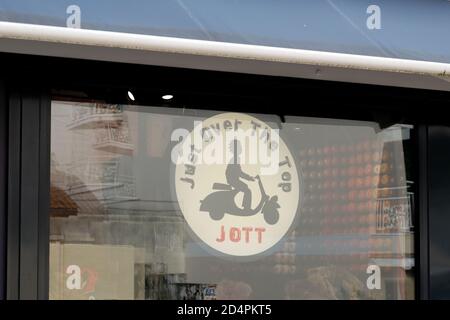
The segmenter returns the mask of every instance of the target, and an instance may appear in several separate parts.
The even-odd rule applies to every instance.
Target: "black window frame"
[[[48,269],[49,215],[50,161],[50,104],[49,95],[39,89],[13,86],[16,87],[9,92],[9,125],[8,166],[8,175],[7,262],[7,281],[6,286],[8,299],[32,300],[37,299],[48,299]]]
[[[6,198],[7,194],[7,168],[8,160],[7,162],[8,132],[8,113],[6,97],[6,88],[4,79],[0,79],[0,300],[5,299],[6,293],[6,255],[7,249],[6,244],[7,202]]]
[[[430,297],[428,201],[429,193],[428,162],[428,129],[430,124],[441,121],[438,117],[434,118],[424,111],[430,111],[430,103],[440,104],[450,100],[449,93],[444,92],[289,78],[148,66],[22,55],[0,54],[1,61],[5,63],[7,88],[5,108],[0,109],[8,113],[7,143],[3,145],[0,137],[0,150],[7,145],[7,158],[3,167],[7,173],[7,200],[0,195],[0,205],[7,206],[6,223],[6,299],[48,299],[49,255],[50,143],[50,121],[51,101],[53,97],[80,99],[76,92],[80,91],[89,92],[87,99],[95,98],[116,103],[130,103],[126,95],[127,90],[132,89],[138,98],[135,104],[175,107],[211,108],[219,110],[236,110],[236,101],[239,101],[239,111],[279,114],[282,122],[288,109],[277,108],[277,113],[270,108],[270,103],[309,103],[299,114],[303,116],[317,116],[340,119],[376,120],[386,125],[402,120],[402,116],[409,111],[416,127],[414,131],[415,144],[413,149],[416,203],[415,228],[415,299],[426,299]],[[169,92],[176,92],[176,99],[170,103],[161,101],[160,96]],[[366,102],[362,108],[359,98]],[[2,90],[0,81],[0,108]],[[148,79],[147,74],[158,79]],[[265,101],[268,94],[271,101]],[[284,96],[287,91],[292,96]],[[2,179],[0,175],[0,194]]]

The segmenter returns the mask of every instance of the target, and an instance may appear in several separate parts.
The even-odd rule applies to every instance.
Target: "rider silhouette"
[[[227,183],[234,188],[237,192],[243,192],[243,200],[242,205],[244,210],[251,210],[251,191],[247,184],[240,179],[251,181],[256,180],[251,176],[242,171],[240,163],[240,158],[242,151],[242,149],[239,141],[233,140],[230,146],[231,150],[233,153],[233,157],[227,166],[225,174],[226,176]]]

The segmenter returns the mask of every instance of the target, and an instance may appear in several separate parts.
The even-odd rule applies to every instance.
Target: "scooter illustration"
[[[268,196],[265,191],[259,175],[254,178],[257,179],[261,194],[261,199],[258,205],[253,209],[244,209],[237,206],[234,201],[235,197],[239,191],[227,184],[219,183],[213,183],[213,190],[218,190],[205,197],[205,199],[201,200],[200,211],[209,212],[210,216],[213,220],[221,220],[225,214],[229,214],[239,216],[251,216],[260,213],[264,214],[264,219],[268,224],[273,225],[277,223],[279,219],[279,213],[277,209],[281,207],[278,203],[278,198],[276,195],[271,197]]]

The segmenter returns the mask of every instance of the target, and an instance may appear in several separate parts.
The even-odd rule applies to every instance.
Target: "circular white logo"
[[[299,179],[294,159],[278,132],[262,121],[249,115],[237,113],[224,113],[216,115],[196,124],[193,131],[186,135],[180,144],[175,172],[175,190],[181,211],[187,223],[195,234],[210,247],[224,254],[235,256],[251,256],[264,252],[278,243],[288,231],[295,219],[300,197]]]

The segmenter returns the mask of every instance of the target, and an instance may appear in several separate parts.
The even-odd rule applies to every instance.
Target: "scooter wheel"
[[[272,211],[274,212],[268,212],[264,213],[264,218],[267,223],[271,225],[273,225],[277,223],[279,219],[279,213],[276,211]]]
[[[214,220],[220,220],[224,217],[224,213],[222,212],[221,212],[214,211],[210,212],[210,217]]]

